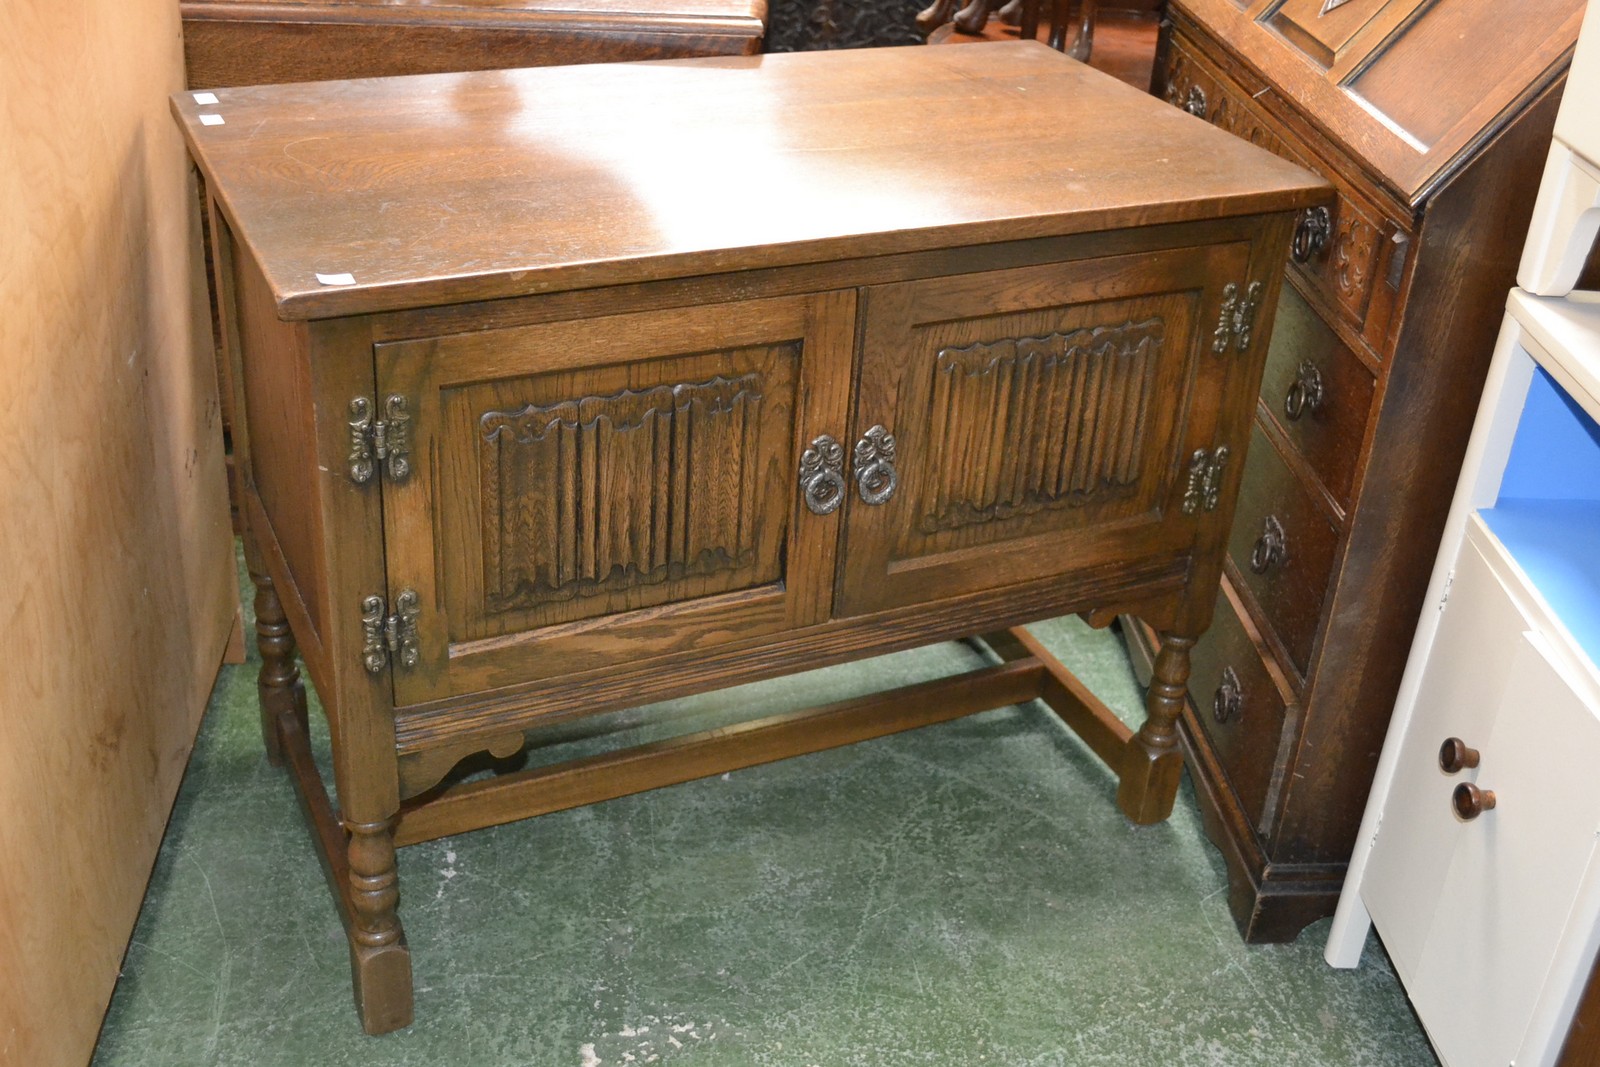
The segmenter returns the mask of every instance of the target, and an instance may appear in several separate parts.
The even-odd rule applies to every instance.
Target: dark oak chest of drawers
[[[1505,291],[1513,279],[1582,6],[1581,0],[1544,0],[1511,6],[1464,0],[1350,0],[1323,13],[1321,0],[1173,0],[1158,62],[1158,89],[1169,102],[1327,177],[1339,190],[1334,206],[1307,211],[1297,229],[1271,344],[1216,619],[1197,647],[1184,728],[1208,829],[1228,860],[1235,918],[1249,940],[1292,939],[1308,921],[1332,914],[1397,689],[1497,329]]]
[[[540,69],[260,88],[176,96],[174,106],[211,193],[220,299],[235,388],[249,562],[256,585],[268,751],[295,768],[349,933],[358,1004],[369,1030],[403,1026],[411,1014],[409,959],[397,915],[396,846],[1040,697],[1118,774],[1118,804],[1138,823],[1166,818],[1182,769],[1174,725],[1193,640],[1209,619],[1294,213],[1328,199],[1321,180],[1032,43]],[[545,724],[1078,611],[1104,622],[1132,611],[1164,634],[1145,727],[1130,732],[1017,632],[985,638],[1003,663],[947,682],[592,758],[464,780],[461,761],[515,755]],[[293,659],[296,642],[330,717],[339,812],[335,817],[303,742],[305,706]],[[776,187],[788,211],[765,210]]]

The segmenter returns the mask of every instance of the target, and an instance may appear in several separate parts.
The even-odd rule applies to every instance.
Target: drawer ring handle
[[[815,515],[826,515],[836,511],[842,504],[846,494],[846,484],[843,476],[844,452],[843,446],[829,434],[817,436],[802,455],[799,468],[799,483],[806,506]]]
[[[1324,398],[1324,388],[1319,369],[1310,360],[1304,360],[1299,365],[1295,382],[1287,390],[1284,403],[1285,415],[1292,421],[1297,421],[1308,411],[1315,413],[1321,409]]]
[[[1200,86],[1191,84],[1185,97],[1179,106],[1184,111],[1203,120],[1207,119],[1208,107],[1208,102],[1206,94]]]
[[[892,496],[898,484],[898,474],[895,466],[896,445],[894,436],[882,425],[873,425],[855,445],[853,475],[857,483],[859,495],[864,503],[875,506],[886,503]]]
[[[1268,515],[1264,521],[1262,533],[1255,542],[1250,559],[1250,568],[1254,573],[1263,574],[1275,565],[1283,563],[1287,556],[1286,533],[1283,526],[1276,516]]]
[[[1471,821],[1477,818],[1484,812],[1496,808],[1497,799],[1494,791],[1481,789],[1475,784],[1465,782],[1456,786],[1452,793],[1452,807],[1456,815],[1463,821]]]
[[[1291,246],[1291,254],[1296,262],[1304,264],[1319,254],[1326,245],[1331,229],[1331,213],[1325,205],[1306,209],[1296,227]]]
[[[1220,724],[1225,724],[1237,717],[1241,709],[1244,696],[1241,684],[1235,671],[1231,666],[1224,668],[1219,684],[1214,693],[1212,704],[1213,717]]]

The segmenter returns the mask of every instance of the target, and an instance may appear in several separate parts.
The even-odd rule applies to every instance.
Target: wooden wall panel
[[[165,96],[184,85],[179,20],[175,0],[7,0],[0,9],[0,197],[6,220],[0,251],[0,594],[0,1028],[0,1064],[82,1064],[89,1058],[198,723],[237,612],[206,308],[195,300],[200,273],[194,191]]]

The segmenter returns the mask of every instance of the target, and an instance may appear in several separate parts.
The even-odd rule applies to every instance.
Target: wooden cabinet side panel
[[[1295,764],[1290,769],[1273,853],[1282,862],[1345,862],[1349,857],[1398,687],[1500,323],[1506,293],[1513,281],[1559,97],[1559,84],[1546,92],[1430,202],[1423,224],[1391,367],[1382,390],[1373,436],[1316,663]]]
[[[270,534],[285,558],[294,595],[304,607],[312,632],[298,634],[303,642],[319,642],[327,626],[326,563],[320,552],[322,517],[310,503],[318,471],[310,379],[310,350],[307,326],[277,320],[271,293],[248,253],[230,241],[232,269],[231,333],[240,349],[234,367],[242,410],[239,414],[248,448],[242,479],[258,500]]]

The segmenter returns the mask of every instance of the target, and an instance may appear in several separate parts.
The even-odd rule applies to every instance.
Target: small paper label
[[[355,279],[352,273],[338,273],[330,274],[316,273],[316,277],[319,283],[325,285],[336,286],[351,285],[355,284]]]
[[[224,124],[224,117],[218,114],[200,114],[199,120],[203,126],[216,126]]]
[[[1350,1],[1348,0],[1324,0],[1319,13],[1319,17],[1327,14]]]
[[[219,99],[214,93],[208,92],[200,92],[192,94],[194,101],[197,105],[215,105],[219,103]]]

